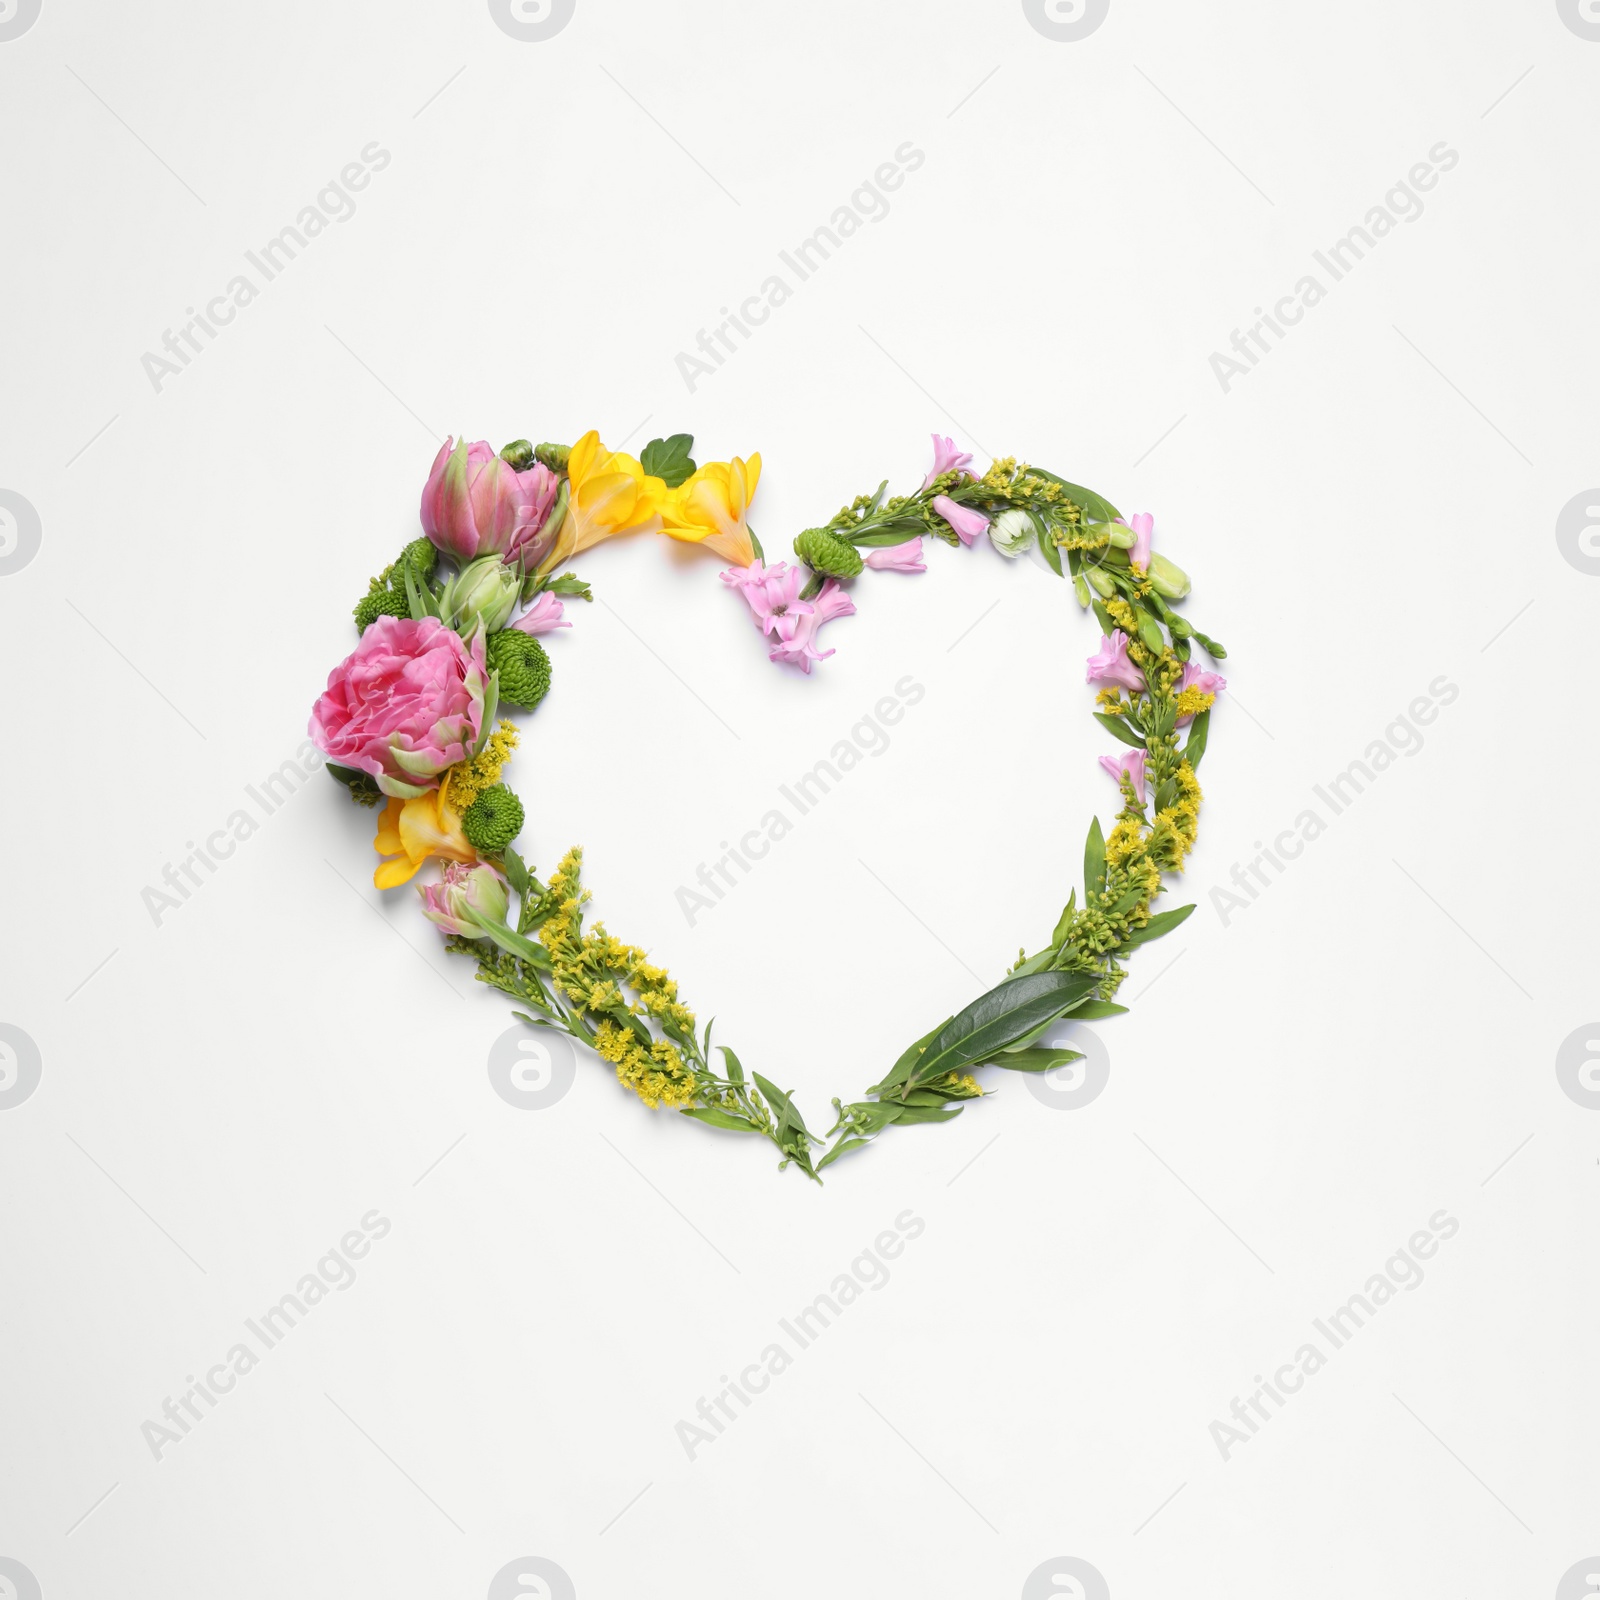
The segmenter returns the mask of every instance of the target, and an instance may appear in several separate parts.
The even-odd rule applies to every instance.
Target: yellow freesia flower
[[[441,788],[407,800],[391,797],[380,816],[374,842],[376,851],[385,858],[374,871],[374,885],[382,890],[409,882],[429,856],[465,863],[476,863],[478,856],[462,830],[460,815],[447,801]]]
[[[540,570],[549,570],[603,540],[625,534],[660,531],[662,506],[668,491],[663,480],[645,473],[639,460],[622,452],[610,452],[601,444],[597,430],[590,430],[571,447],[568,463],[569,506],[556,543]]]
[[[740,458],[704,464],[682,484],[666,494],[663,531],[672,538],[705,545],[738,567],[748,566],[757,558],[747,520],[747,510],[755,494],[761,471],[761,455],[755,452],[747,461]]]

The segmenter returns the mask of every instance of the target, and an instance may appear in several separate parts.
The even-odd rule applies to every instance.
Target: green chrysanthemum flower
[[[499,671],[499,693],[501,701],[529,709],[536,708],[550,687],[551,665],[547,654],[538,640],[516,629],[506,629],[488,635],[486,647],[486,662],[489,669]]]
[[[408,567],[419,584],[427,582],[432,576],[437,565],[438,551],[427,537],[420,537],[406,546],[392,572],[392,584],[404,593],[404,584],[400,569]]]
[[[794,550],[799,559],[816,573],[842,579],[853,578],[863,571],[863,561],[854,547],[823,529],[808,529],[798,535],[794,541]]]
[[[503,784],[497,784],[484,791],[462,814],[461,823],[468,840],[479,853],[498,855],[516,838],[522,827],[525,815],[524,808],[516,794]]]
[[[406,593],[384,588],[375,588],[355,606],[354,615],[358,630],[364,632],[380,615],[406,619],[411,615]]]

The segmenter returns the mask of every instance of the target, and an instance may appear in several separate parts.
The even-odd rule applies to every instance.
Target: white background
[[[46,1596],[478,1596],[519,1556],[556,1563],[579,1596],[1018,1596],[1084,1593],[1053,1559],[1091,1563],[1112,1596],[1544,1596],[1595,1550],[1594,1250],[1600,1116],[1561,1091],[1557,1049],[1595,1018],[1592,655],[1600,579],[1557,547],[1557,513],[1595,481],[1592,191],[1600,52],[1549,3],[1214,7],[1118,0],[1088,38],[1052,41],[1013,3],[768,6],[588,0],[552,39],[517,42],[482,5],[44,6],[0,49],[5,382],[0,484],[38,512],[38,555],[0,580],[8,849],[2,1021],[38,1047],[39,1087],[1,1115],[0,1549]],[[416,527],[416,496],[442,435],[571,439],[592,425],[614,446],[690,429],[702,458],[764,453],[754,521],[772,551],[862,489],[921,478],[929,429],[1039,461],[1157,519],[1157,544],[1195,576],[1189,615],[1231,648],[1206,766],[1202,844],[1176,894],[1200,910],[1134,963],[1104,1092],[1077,1111],[1048,1108],[1013,1076],[948,1127],[896,1131],[814,1189],[757,1147],[641,1108],[591,1059],[549,1110],[512,1109],[484,1067],[511,1016],[399,893],[372,890],[371,819],[318,774],[158,925],[140,895],[299,748],[312,698],[354,638],[348,608]],[[1088,817],[1114,807],[1081,667],[1095,630],[1042,566],[934,548],[927,576],[869,575],[811,679],[772,666],[714,562],[647,540],[577,562],[599,595],[550,646],[557,677],[512,769],[539,869],[581,840],[598,915],[661,958],[748,1065],[796,1089],[813,1123],[1048,933],[1077,870]],[[736,891],[689,926],[674,893],[909,673],[926,697]],[[140,1429],[375,1207],[393,1226],[335,1292],[158,1462]],[[926,161],[739,352],[690,392],[674,360],[909,140]],[[327,230],[158,393],[140,362],[373,140],[393,158]],[[1458,1233],[1266,1426],[1224,1460],[1209,1430],[1443,1208]],[[1228,393],[1209,362],[1443,140],[1455,170]],[[752,1407],[690,1460],[675,1429],[909,1209],[922,1233]],[[1258,899],[1224,919],[1211,896],[1442,676],[1456,700]]]

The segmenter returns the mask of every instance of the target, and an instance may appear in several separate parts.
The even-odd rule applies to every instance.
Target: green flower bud
[[[534,451],[535,459],[554,472],[562,473],[566,471],[571,448],[564,445],[545,442],[538,445]]]
[[[522,588],[522,575],[507,566],[499,553],[474,559],[445,584],[439,595],[440,610],[446,623],[464,637],[469,637],[480,623],[490,632],[504,627],[516,605]]]
[[[1119,523],[1089,523],[1088,530],[1091,534],[1108,536],[1111,547],[1124,550],[1132,549],[1136,541],[1136,535],[1132,529]]]
[[[1081,608],[1088,609],[1090,602],[1090,594],[1087,582],[1081,572],[1073,577],[1073,588]]]
[[[551,677],[551,666],[547,653],[538,640],[515,628],[489,634],[486,647],[486,664],[490,670],[499,671],[499,700],[531,710],[536,707],[548,691]]]
[[[481,853],[498,856],[516,838],[524,822],[525,812],[520,799],[505,784],[497,784],[482,792],[478,797],[461,815],[462,828],[468,840]]]
[[[534,446],[527,439],[519,439],[507,444],[499,452],[500,459],[507,463],[515,471],[521,472],[530,468],[535,459]]]
[[[1189,594],[1191,585],[1188,575],[1180,568],[1159,553],[1152,553],[1147,574],[1147,579],[1156,593],[1168,600],[1180,600]]]
[[[1116,586],[1111,578],[1098,567],[1092,566],[1087,569],[1086,574],[1089,583],[1098,594],[1104,599],[1112,598],[1117,592]]]
[[[990,525],[989,536],[993,547],[1002,555],[1011,559],[1017,558],[1033,544],[1036,532],[1032,519],[1026,511],[1015,507],[1000,514]]]
[[[363,632],[380,616],[409,618],[410,610],[406,593],[384,588],[373,589],[354,607],[354,616],[359,631]]]
[[[858,576],[863,571],[863,560],[853,547],[822,528],[804,530],[794,541],[794,550],[798,558],[817,574],[844,579]]]

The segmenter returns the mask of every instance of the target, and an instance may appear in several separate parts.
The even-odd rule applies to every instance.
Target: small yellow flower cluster
[[[969,1073],[961,1073],[951,1072],[940,1086],[946,1092],[962,1098],[973,1098],[982,1097],[985,1091],[974,1077]]]
[[[1120,629],[1132,639],[1137,637],[1137,620],[1130,604],[1124,598],[1117,596],[1104,602],[1105,609]]]
[[[667,1041],[655,1041],[647,1046],[633,1029],[620,1026],[609,1019],[602,1019],[596,1031],[595,1047],[600,1056],[615,1066],[619,1081],[634,1091],[647,1106],[674,1109],[693,1104],[695,1097],[695,1081],[677,1049]]]
[[[1202,711],[1210,709],[1214,702],[1215,694],[1201,690],[1197,687],[1192,686],[1181,691],[1176,700],[1176,708],[1178,716],[1182,717],[1195,715]]]
[[[1151,846],[1164,858],[1168,871],[1181,872],[1187,856],[1195,845],[1198,828],[1198,815],[1203,796],[1192,766],[1186,759],[1180,763],[1175,776],[1180,796],[1176,804],[1157,812]]]
[[[557,909],[542,925],[538,934],[551,959],[553,982],[573,1005],[597,1018],[596,1047],[602,1057],[616,1066],[619,1079],[649,1106],[681,1107],[695,1102],[695,1076],[676,1046],[667,1040],[650,1040],[646,1018],[657,1020],[670,1031],[693,1035],[695,1015],[678,1000],[677,984],[663,968],[650,964],[644,951],[613,937],[599,924],[586,934],[583,930],[583,907],[590,897],[580,886],[582,851],[575,847],[561,860],[547,891]],[[629,1001],[624,985],[637,993],[637,1001]]]
[[[480,753],[454,765],[449,769],[446,779],[447,800],[456,811],[464,811],[485,791],[499,782],[501,773],[518,742],[518,732],[513,722],[502,719]]]
[[[1144,838],[1140,820],[1136,817],[1124,816],[1114,825],[1105,843],[1106,859],[1113,866],[1120,866],[1142,847]]]

